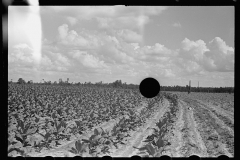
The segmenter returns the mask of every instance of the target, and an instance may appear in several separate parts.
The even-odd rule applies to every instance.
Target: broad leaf
[[[99,132],[95,127],[94,131],[94,135],[99,135]]]
[[[81,142],[79,140],[75,142],[75,146],[78,152],[81,150],[81,146],[82,146]]]
[[[69,150],[71,153],[78,154],[78,151],[74,148],[72,146],[71,150]]]
[[[49,140],[48,139],[51,135],[48,131],[44,136],[45,140]]]
[[[163,145],[164,141],[160,138],[159,138],[156,143],[158,148],[161,148]]]
[[[86,139],[82,139],[82,141],[86,143],[90,143],[91,141]]]
[[[18,126],[20,126],[23,131],[24,128],[24,124],[22,120],[18,120]]]
[[[28,129],[26,134],[29,134],[27,135],[35,133],[37,130],[37,128],[36,127],[32,127],[34,128]]]
[[[146,147],[147,151],[150,155],[154,156],[154,155],[156,151],[154,147],[153,148],[152,144],[148,144],[144,147]]]

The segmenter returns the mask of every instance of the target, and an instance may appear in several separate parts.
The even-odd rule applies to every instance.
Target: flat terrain
[[[61,121],[54,115],[55,109],[51,110],[51,114],[42,114],[38,111],[24,110],[25,103],[22,100],[24,113],[9,107],[9,123],[17,127],[9,127],[9,156],[13,156],[22,155],[38,157],[50,156],[57,157],[74,156],[79,155],[84,157],[101,156],[108,155],[114,157],[130,157],[134,155],[156,157],[163,155],[167,155],[171,157],[187,157],[193,155],[197,155],[201,157],[217,157],[221,155],[234,156],[234,94],[204,93],[189,93],[191,94],[176,92],[168,93],[162,92],[160,96],[154,99],[146,99],[140,96],[137,92],[121,90],[91,89],[69,89],[69,93],[72,91],[80,91],[75,96],[75,103],[70,103],[73,102],[66,97],[60,101],[75,105],[65,106],[72,109],[71,113],[78,112],[85,113],[70,117],[62,112],[58,114],[67,117],[65,125],[59,126]],[[35,122],[34,118],[29,123],[34,125],[38,130],[32,132],[26,129],[26,134],[17,128],[21,126],[20,117],[28,112],[33,114],[41,119],[45,127],[41,127],[40,120]],[[59,93],[58,100],[64,92],[60,92],[64,88],[52,88],[51,92],[55,92]],[[81,101],[80,93],[87,93],[89,97],[85,102]],[[85,108],[83,104],[90,101],[93,104],[91,108]],[[43,108],[54,101],[59,102],[54,98],[55,94],[48,104],[42,104]],[[59,123],[52,126],[47,124],[52,120]],[[13,86],[12,90],[19,91],[18,86]],[[51,140],[45,138],[47,133],[51,135]],[[105,103],[104,98],[109,98],[109,103]],[[27,92],[29,88],[21,89]],[[29,140],[34,136],[36,140]],[[10,94],[9,99],[14,98]],[[94,96],[98,98],[94,102]],[[43,88],[37,88],[32,87],[36,90]],[[65,105],[59,104],[60,108]],[[46,96],[46,101],[50,98]],[[14,101],[19,101],[15,97]],[[78,106],[80,102],[82,107]],[[43,95],[47,94],[44,91]],[[46,107],[42,112],[47,109]],[[49,120],[46,120],[48,116]],[[24,144],[29,143],[29,145]]]

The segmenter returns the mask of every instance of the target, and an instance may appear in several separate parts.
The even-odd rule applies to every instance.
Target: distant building
[[[62,79],[60,77],[59,82],[60,83],[62,83]]]

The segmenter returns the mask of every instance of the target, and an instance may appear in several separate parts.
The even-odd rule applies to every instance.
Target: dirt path
[[[209,111],[210,111],[211,115],[212,113],[216,119],[225,125],[229,128],[230,132],[233,132],[234,134],[234,113],[232,112],[227,111],[223,109],[220,107],[214,106],[210,104],[207,104],[202,101],[199,101],[198,99],[198,103],[203,107]]]
[[[200,100],[193,99],[185,97],[185,98],[178,99],[178,104],[173,104],[170,99],[163,98],[163,103],[160,102],[153,115],[138,129],[130,132],[130,136],[127,140],[125,145],[120,146],[116,149],[112,149],[109,156],[114,157],[130,157],[138,154],[139,150],[135,148],[140,148],[147,143],[143,141],[154,132],[152,128],[156,127],[156,123],[160,120],[165,125],[165,129],[161,129],[163,133],[163,138],[164,144],[161,150],[161,155],[167,155],[171,157],[187,157],[193,155],[197,155],[200,157],[216,157],[222,155],[226,155],[230,157],[234,157],[234,122],[233,113],[229,112]],[[93,133],[94,128],[102,127],[105,130],[111,130],[121,117],[118,117],[117,119],[109,121],[95,127],[80,137],[64,144],[55,149],[32,155],[33,156],[42,157],[46,156],[59,157],[68,156],[73,157],[74,155],[67,150],[74,146],[75,141],[82,138],[83,136],[88,137]],[[145,107],[145,104],[141,102],[141,106],[135,110],[139,112]]]
[[[107,131],[111,130],[114,126],[123,116],[119,116],[118,118],[109,120],[108,122],[104,122],[100,124],[99,125],[94,127],[90,130],[86,131],[84,134],[73,140],[61,143],[57,148],[48,150],[44,149],[40,152],[42,153],[31,153],[28,155],[35,157],[43,157],[47,156],[58,157],[63,157],[68,156],[72,157],[75,156],[75,155],[68,151],[71,147],[75,147],[75,142],[83,138],[87,139],[95,132],[93,132],[95,128],[100,128],[100,126],[103,130]],[[146,106],[146,104],[147,103],[143,102],[141,104],[140,102],[140,107],[136,107],[136,109],[138,112],[142,111],[140,110]]]
[[[198,102],[204,105],[205,106],[206,106],[213,110],[216,110],[220,113],[225,115],[226,116],[232,118],[230,119],[234,119],[234,111],[227,110],[222,107],[221,106],[220,104],[216,105],[214,105],[211,103],[207,103],[201,100],[195,100]]]
[[[132,147],[139,147],[142,141],[145,138],[150,134],[152,130],[150,128],[154,127],[156,123],[162,116],[165,113],[169,106],[169,102],[165,99],[162,106],[162,104],[159,104],[160,106],[153,117],[146,122],[140,129],[135,132],[131,133],[131,138],[128,140],[127,145],[125,145],[119,149],[118,149],[111,154],[112,157],[130,157],[134,155],[137,155],[138,150]]]
[[[234,132],[231,132],[231,129],[212,112],[204,106],[200,104],[193,101],[188,100],[188,101],[179,100],[179,104],[178,106],[179,110],[176,116],[177,119],[174,124],[173,127],[169,126],[168,133],[165,133],[165,140],[167,140],[170,145],[164,146],[162,154],[167,155],[171,157],[188,157],[192,155],[197,155],[200,157],[216,157],[220,155],[226,155],[233,158],[234,152]]]
[[[28,154],[34,157],[43,157],[48,156],[59,157],[63,157],[65,155],[69,155],[69,156],[73,155],[73,154],[67,151],[69,149],[75,145],[75,142],[83,138],[87,139],[95,132],[93,132],[95,128],[97,128],[101,127],[105,130],[109,130],[110,129],[118,122],[121,117],[116,118],[118,119],[113,119],[107,122],[104,122],[101,124],[92,128],[91,130],[87,131],[83,134],[77,138],[73,140],[65,142],[58,146],[58,148],[47,150],[42,149],[41,153],[34,153]]]
[[[207,155],[211,157],[215,157],[223,154],[228,156],[230,157],[234,156],[234,135],[233,131],[208,108],[207,107],[189,99],[186,99],[185,101],[187,105],[193,109],[193,118],[196,124],[196,127],[195,127],[200,134],[201,137],[207,149]]]
[[[178,149],[176,149],[176,156],[185,157],[187,157],[193,154],[200,156],[200,157],[207,156],[207,150],[204,144],[198,131],[197,130],[197,125],[194,119],[193,114],[193,109],[189,110],[189,106],[188,106],[182,101],[180,101],[179,106],[181,111],[180,112],[179,120],[178,121],[176,125],[177,127],[178,125],[178,131],[175,132],[178,133],[178,141],[180,142],[179,145]]]

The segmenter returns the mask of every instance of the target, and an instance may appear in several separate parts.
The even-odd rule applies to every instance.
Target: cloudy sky
[[[8,16],[8,80],[17,81],[19,77],[27,81],[31,80],[39,82],[43,79],[46,81],[58,81],[60,77],[65,81],[68,77],[70,82],[112,82],[119,79],[123,82],[139,84],[142,79],[150,76],[155,78],[159,81],[161,85],[179,85],[183,86],[187,85],[190,79],[192,82],[192,86],[197,86],[198,82],[203,86],[209,87],[230,86],[234,86],[234,65],[235,61],[234,36],[234,7],[182,7],[140,6],[136,7],[114,6],[101,6],[87,7],[89,6],[60,7],[56,6],[52,7],[48,6],[34,7],[10,6]]]

